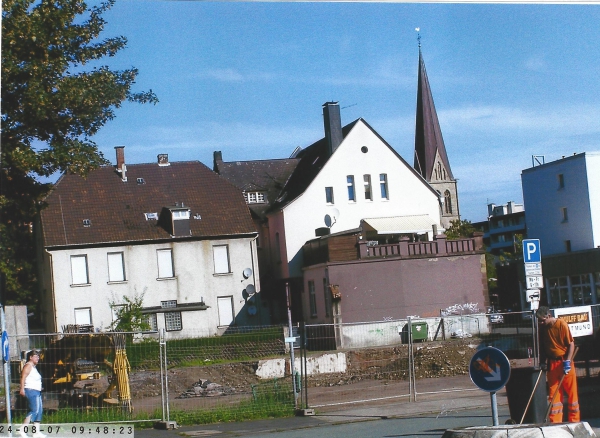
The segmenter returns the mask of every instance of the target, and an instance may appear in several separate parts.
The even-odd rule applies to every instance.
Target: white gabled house
[[[260,289],[256,247],[257,233],[242,195],[238,189],[199,162],[170,162],[165,154],[158,155],[158,163],[125,165],[123,147],[117,147],[117,167],[106,166],[91,172],[87,178],[66,174],[61,177],[45,201],[47,205],[40,214],[38,247],[45,327],[48,332],[59,332],[73,325],[79,331],[104,330],[111,325],[115,316],[115,306],[124,305],[124,297],[132,298],[143,296],[143,311],[154,329],[166,329],[168,337],[205,336],[221,334],[236,325],[260,325],[269,314],[261,311],[256,294]]]
[[[380,136],[361,118],[342,128],[340,121],[338,104],[330,102],[323,105],[326,137],[296,154],[300,160],[279,197],[267,213],[272,251],[281,260],[278,277],[285,278],[302,276],[302,246],[321,232],[337,232],[358,228],[362,219],[404,216],[419,216],[423,218],[418,229],[380,230],[385,234],[407,234],[420,235],[430,241],[435,228],[443,231],[441,224],[441,196]]]

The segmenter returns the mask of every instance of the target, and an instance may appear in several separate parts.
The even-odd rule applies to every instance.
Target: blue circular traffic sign
[[[8,335],[6,331],[2,331],[2,349],[3,361],[8,362],[10,358],[9,355],[9,342]]]
[[[496,392],[505,386],[509,379],[510,375],[510,364],[508,359],[502,351],[493,347],[486,347],[477,351],[473,356],[470,362],[469,369],[470,378],[476,386],[485,391],[490,392]]]

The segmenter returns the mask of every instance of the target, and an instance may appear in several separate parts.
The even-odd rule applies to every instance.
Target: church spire
[[[429,182],[438,179],[443,179],[454,180],[447,155],[429,83],[421,50],[419,36],[419,59],[418,82],[416,123],[415,140],[415,149],[414,168]],[[439,158],[446,173],[446,179],[443,174],[436,178],[435,171],[436,158]]]
[[[441,131],[421,50],[421,41],[419,33],[419,62],[416,119],[414,168],[440,195],[441,222],[446,229],[452,220],[460,219],[457,188],[457,182],[452,173]]]

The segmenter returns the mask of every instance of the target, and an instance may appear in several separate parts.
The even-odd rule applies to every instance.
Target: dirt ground
[[[346,351],[347,373],[322,374],[309,376],[308,387],[328,387],[352,384],[365,380],[403,380],[408,378],[408,347],[404,345],[375,348]],[[210,383],[217,384],[225,393],[240,392],[247,392],[252,385],[265,383],[255,375],[259,361],[215,365],[168,369],[169,394],[194,396],[194,387],[210,388]],[[414,345],[414,367],[417,378],[446,377],[468,374],[469,362],[477,346],[467,340],[458,340],[447,342],[428,342]],[[133,398],[155,397],[160,395],[160,371],[133,371],[130,376],[130,385]],[[195,395],[210,395],[206,392],[200,393],[196,388]]]

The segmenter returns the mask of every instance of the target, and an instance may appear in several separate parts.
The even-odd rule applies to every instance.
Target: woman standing
[[[23,429],[27,425],[33,422],[35,426],[34,438],[41,438],[46,437],[40,431],[40,425],[42,418],[42,399],[41,395],[42,385],[42,378],[36,367],[40,358],[39,350],[32,350],[27,353],[27,361],[22,370],[20,384],[20,394],[28,399],[29,411],[21,427],[20,433],[21,437],[28,437]]]

